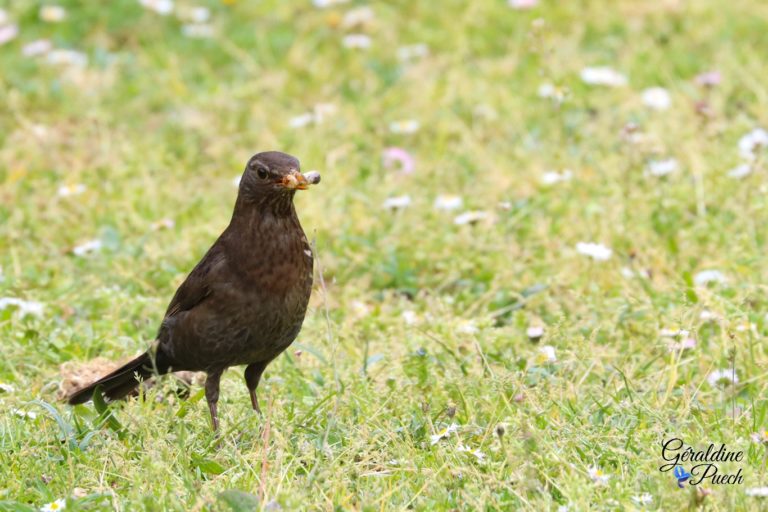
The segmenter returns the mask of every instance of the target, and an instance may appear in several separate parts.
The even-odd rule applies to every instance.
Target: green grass
[[[0,2],[20,29],[18,37],[0,48],[0,296],[43,302],[42,316],[23,316],[11,306],[0,312],[0,381],[14,389],[0,394],[0,510],[27,510],[66,497],[68,510],[237,510],[227,489],[256,495],[265,510],[558,510],[636,510],[632,496],[650,493],[649,509],[755,510],[767,504],[744,490],[768,484],[765,447],[749,439],[768,425],[766,216],[768,203],[764,153],[743,180],[726,174],[741,161],[737,145],[743,134],[768,123],[767,5],[757,1],[546,1],[531,11],[512,10],[503,0],[370,3],[376,18],[364,27],[343,28],[342,17],[358,3],[318,10],[309,2],[210,2],[212,39],[185,38],[176,15],[161,16],[129,0],[104,6],[65,0],[68,17],[57,25],[39,21],[37,2]],[[252,153],[270,148],[286,151],[323,174],[323,183],[295,199],[305,230],[316,239],[316,284],[310,310],[296,344],[269,367],[260,390],[265,417],[253,414],[239,367],[224,374],[220,406],[222,439],[214,440],[199,387],[187,402],[167,399],[168,380],[141,399],[114,406],[108,426],[91,405],[71,408],[57,400],[61,363],[130,356],[150,345],[172,292],[228,222],[236,192],[232,182]],[[742,464],[744,484],[678,489],[670,473],[659,473],[661,439],[676,436],[697,447],[719,442],[746,453]],[[22,45],[39,38],[88,54],[87,68],[57,66],[21,54]],[[628,86],[613,88],[582,83],[582,67],[608,65],[628,76]],[[411,176],[382,167],[381,153],[388,146],[404,147],[417,161]],[[659,113],[642,105],[641,91],[655,85],[670,91],[672,107]],[[670,351],[661,328],[686,328],[697,341],[695,349]],[[337,108],[319,124],[291,128],[290,119],[328,102]],[[613,249],[610,260],[596,261],[575,251],[578,242],[599,242]],[[675,157],[680,169],[666,177],[646,176],[648,161]],[[734,364],[739,380],[736,386],[711,386],[706,376]],[[426,43],[430,55],[405,63],[397,59],[398,46]],[[438,194],[461,194],[465,206],[449,213],[432,207]],[[373,44],[366,51],[343,47],[346,33],[368,33]],[[572,169],[572,180],[547,187],[540,182],[544,171]],[[693,82],[697,73],[720,70],[722,83],[708,91]],[[694,284],[696,273],[714,268],[728,277],[727,283]],[[421,122],[415,134],[391,134],[389,123],[410,118]],[[476,209],[490,216],[475,225],[454,225],[454,216]],[[102,250],[79,258],[70,249],[89,239],[101,239]],[[386,197],[410,195],[409,207],[393,213],[381,207]],[[565,97],[562,103],[537,96],[541,83],[553,83]],[[60,185],[84,183],[80,196],[58,197]],[[525,334],[532,324],[547,327],[538,347]],[[429,438],[453,422],[459,431],[432,445]],[[629,143],[621,130],[634,122],[643,138]],[[591,465],[611,476],[603,486],[589,478]],[[555,347],[557,361],[547,362],[539,355],[542,344]],[[176,221],[171,229],[154,230],[152,224],[167,217]],[[709,117],[696,113],[698,101],[707,101]],[[700,319],[704,310],[718,315],[714,322]],[[22,417],[13,410],[35,411],[37,418]]]

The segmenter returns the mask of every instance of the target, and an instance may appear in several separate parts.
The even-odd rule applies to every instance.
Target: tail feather
[[[67,400],[69,404],[73,405],[85,403],[91,398],[96,387],[101,386],[105,397],[112,401],[126,397],[138,387],[140,381],[157,374],[161,375],[168,372],[169,366],[164,360],[162,353],[158,349],[154,361],[150,352],[146,352],[107,375],[70,395]]]

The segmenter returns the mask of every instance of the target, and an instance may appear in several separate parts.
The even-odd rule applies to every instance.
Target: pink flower
[[[696,76],[694,80],[697,85],[704,87],[713,87],[719,85],[721,82],[721,74],[717,71],[707,71],[700,74]]]
[[[383,166],[388,169],[397,168],[401,174],[412,174],[415,168],[415,160],[406,150],[396,147],[385,148],[382,155]]]

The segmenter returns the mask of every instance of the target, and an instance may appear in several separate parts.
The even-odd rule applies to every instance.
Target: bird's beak
[[[289,174],[283,177],[281,183],[284,187],[290,190],[307,190],[309,183],[305,177],[299,172],[294,170]]]

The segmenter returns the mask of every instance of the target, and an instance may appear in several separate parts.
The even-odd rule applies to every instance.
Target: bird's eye
[[[257,174],[260,179],[266,179],[268,176],[268,171],[263,167],[258,167],[257,170]]]

